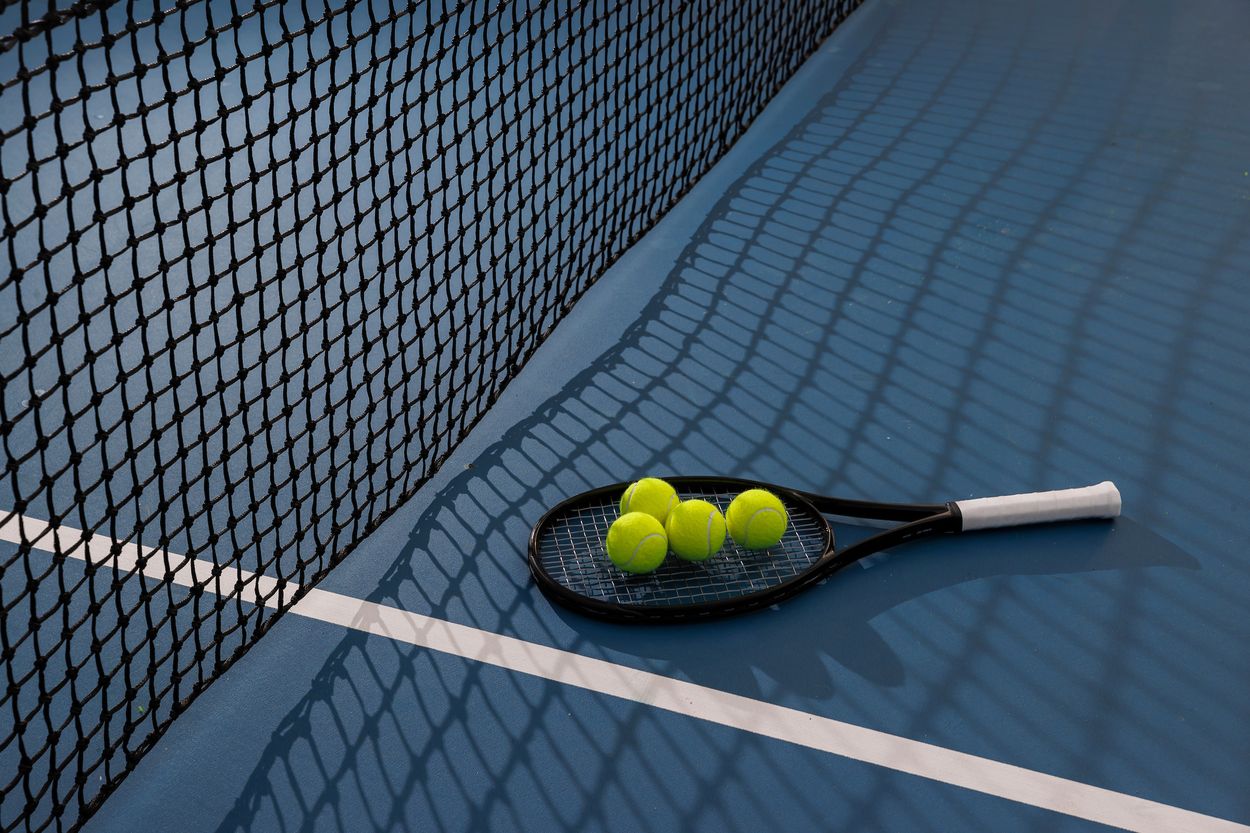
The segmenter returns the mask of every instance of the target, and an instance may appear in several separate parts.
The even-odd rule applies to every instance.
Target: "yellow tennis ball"
[[[750,489],[737,496],[731,503],[726,513],[729,534],[738,545],[748,549],[766,549],[775,545],[780,541],[787,527],[788,519],[786,511],[779,498],[764,489]]]
[[[606,539],[606,550],[612,563],[626,572],[641,574],[652,572],[663,562],[668,549],[668,541],[663,526],[653,516],[640,512],[630,512],[619,517],[610,527]]]
[[[671,512],[666,522],[666,529],[670,547],[675,554],[684,559],[692,561],[702,561],[710,557],[720,550],[726,535],[726,522],[718,508],[707,501],[694,499],[680,502]]]
[[[674,506],[679,502],[674,488],[663,480],[651,477],[644,477],[630,485],[624,493],[620,502],[620,513],[641,512],[650,515],[663,524]]]

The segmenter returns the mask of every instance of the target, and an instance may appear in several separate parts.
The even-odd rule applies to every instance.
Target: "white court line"
[[[315,588],[289,610],[297,615],[642,704],[725,726],[1126,830],[1185,833],[1250,833],[1249,826],[1102,788],[640,670]],[[212,575],[213,564],[154,549],[122,544],[117,560],[107,558],[112,542],[102,536],[87,537],[79,530],[22,516],[10,516],[0,527],[0,540],[21,543],[20,528],[37,547],[55,553],[54,539],[60,539],[62,553],[127,572],[136,568],[141,551],[148,556],[142,573],[156,580],[166,580],[167,564],[186,564],[172,572],[172,582],[188,586]],[[221,570],[222,587],[253,581],[267,595],[277,586],[274,579],[229,567]]]

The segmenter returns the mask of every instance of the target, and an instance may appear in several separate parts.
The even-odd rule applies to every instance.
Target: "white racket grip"
[[[1080,488],[955,501],[962,518],[962,531],[1061,521],[1117,517],[1121,510],[1121,495],[1112,481],[1105,481],[1098,484]]]

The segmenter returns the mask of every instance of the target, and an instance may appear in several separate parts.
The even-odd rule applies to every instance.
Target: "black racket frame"
[[[668,623],[696,621],[746,613],[769,607],[797,594],[864,557],[923,536],[961,531],[960,511],[954,502],[939,504],[907,504],[853,500],[798,490],[754,480],[715,476],[676,476],[663,478],[679,492],[705,489],[740,491],[758,487],[774,493],[786,503],[799,506],[824,525],[824,552],[808,569],[777,585],[735,598],[687,605],[625,605],[584,596],[561,584],[544,570],[539,553],[541,534],[553,519],[580,506],[602,503],[605,498],[617,499],[630,484],[624,481],[575,495],[550,508],[534,526],[529,539],[528,565],[535,582],[549,599],[578,612],[608,621],[635,623]],[[844,518],[900,522],[892,527],[838,551],[829,515]]]

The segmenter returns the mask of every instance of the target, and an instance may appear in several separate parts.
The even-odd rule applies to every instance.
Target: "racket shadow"
[[[928,595],[965,585],[976,621],[968,631],[1003,623],[1017,616],[1009,597],[1028,596],[1011,580],[1035,576],[1039,581],[1098,582],[1097,574],[1107,574],[1101,583],[1126,581],[1122,573],[1161,568],[1198,569],[1198,560],[1131,518],[1120,518],[1112,524],[1096,521],[999,531],[948,539],[935,539],[875,555],[848,567],[808,591],[774,607],[740,617],[682,625],[637,626],[601,622],[561,608],[556,612],[564,623],[590,643],[621,654],[664,663],[672,672],[700,684],[759,696],[765,692],[759,677],[767,678],[769,691],[819,697],[835,694],[844,671],[880,686],[902,686],[910,673],[891,643],[914,637],[913,612],[901,609],[922,604]],[[984,617],[987,600],[997,601],[999,623]],[[864,530],[839,526],[837,532],[844,539]],[[717,651],[708,652],[709,629],[713,629]],[[726,653],[738,661],[725,662]]]

